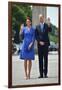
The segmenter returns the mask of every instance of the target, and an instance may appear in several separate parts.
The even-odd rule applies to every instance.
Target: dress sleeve
[[[35,41],[35,29],[33,29],[33,35],[32,40],[34,44]]]

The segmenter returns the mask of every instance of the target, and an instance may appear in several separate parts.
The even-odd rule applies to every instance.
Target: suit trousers
[[[48,45],[44,45],[42,46],[38,44],[38,51],[39,63],[39,68],[40,76],[43,77],[43,72],[46,77],[48,70]]]

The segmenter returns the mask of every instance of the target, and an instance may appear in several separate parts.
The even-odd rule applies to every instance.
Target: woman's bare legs
[[[28,64],[27,69],[28,71],[27,76],[29,80],[30,78],[31,69],[32,65],[32,61],[30,60],[28,60]]]
[[[24,66],[26,79],[30,79],[31,68],[32,66],[32,61],[30,60],[25,60],[24,62]]]
[[[24,64],[25,74],[27,80],[27,60],[24,60]]]

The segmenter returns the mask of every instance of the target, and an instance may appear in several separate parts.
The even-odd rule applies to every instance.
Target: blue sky
[[[51,23],[58,27],[58,7],[47,7],[47,17],[50,17],[51,21]]]

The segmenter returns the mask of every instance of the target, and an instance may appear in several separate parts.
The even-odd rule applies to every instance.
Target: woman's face
[[[28,18],[26,21],[27,26],[31,26],[31,22]]]

